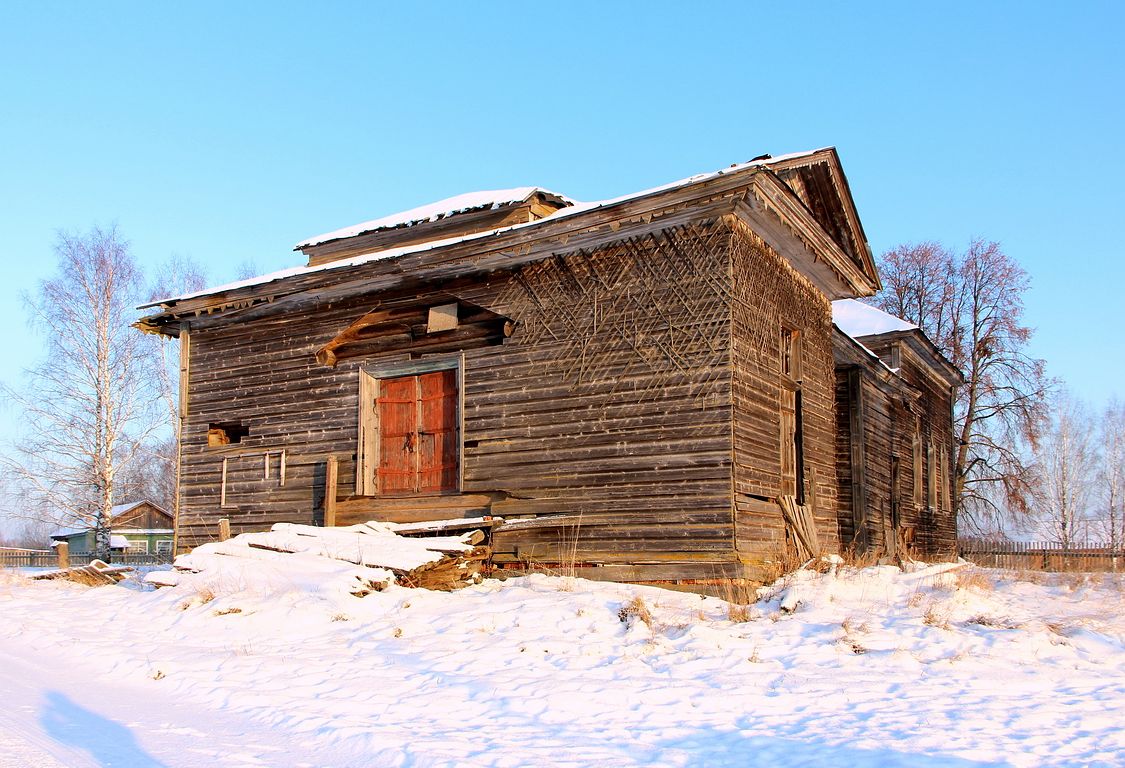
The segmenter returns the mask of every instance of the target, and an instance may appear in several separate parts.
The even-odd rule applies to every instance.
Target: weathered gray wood
[[[857,436],[852,442],[850,454],[853,509],[852,513],[854,535],[853,540],[857,551],[866,551],[869,545],[868,536],[865,460],[866,431],[864,421],[862,372],[857,366],[848,370],[848,400],[849,434]]]

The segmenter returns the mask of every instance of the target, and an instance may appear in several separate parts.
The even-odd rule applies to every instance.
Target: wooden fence
[[[0,548],[0,568],[58,568],[58,558],[55,550],[42,550],[11,548]],[[162,565],[171,564],[172,554],[120,553],[114,553],[110,562],[114,565],[141,566]],[[93,553],[71,552],[68,557],[72,565],[84,564],[95,558]]]
[[[1067,547],[1051,542],[1031,542],[972,539],[960,539],[958,543],[961,557],[982,566],[1019,570],[1032,570],[1062,572],[1119,572],[1125,570],[1125,551],[1112,549],[1106,546],[1075,546]]]
[[[54,550],[42,550],[0,547],[0,567],[57,567],[58,559]]]

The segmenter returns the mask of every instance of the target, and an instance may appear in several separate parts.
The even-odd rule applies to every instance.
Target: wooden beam
[[[334,527],[336,523],[337,488],[338,480],[338,462],[336,456],[330,455],[326,460],[324,511],[324,527]]]
[[[854,536],[853,540],[857,551],[866,550],[868,544],[865,451],[866,442],[864,428],[862,373],[858,366],[848,370],[848,391],[851,471]]]

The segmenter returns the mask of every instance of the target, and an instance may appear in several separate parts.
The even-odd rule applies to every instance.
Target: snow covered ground
[[[798,574],[764,592],[761,600],[742,611],[716,599],[655,589],[543,576],[491,582],[450,594],[398,588],[357,599],[333,582],[273,569],[181,580],[178,586],[150,592],[137,581],[100,589],[0,575],[0,766],[224,767],[229,766],[956,766],[1125,765],[1125,587],[1120,577],[1062,575],[1026,580],[994,571],[941,565],[904,572],[892,567]]]

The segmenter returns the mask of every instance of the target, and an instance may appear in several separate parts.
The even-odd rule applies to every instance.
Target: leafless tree
[[[7,388],[5,393],[23,413],[22,431],[13,450],[4,460],[8,470],[19,480],[30,509],[45,510],[55,524],[93,528],[97,557],[109,557],[111,512],[118,489],[118,477],[158,424],[152,391],[153,362],[141,335],[130,327],[142,289],[142,277],[128,246],[115,229],[94,229],[84,234],[60,233],[54,250],[58,259],[56,276],[40,283],[37,293],[25,300],[32,324],[43,340],[43,361],[26,371],[23,388]]]
[[[1100,435],[1101,439],[1101,452],[1099,477],[1102,494],[1099,533],[1114,553],[1125,554],[1125,403],[1115,400],[1107,405],[1102,415]]]
[[[179,407],[180,342],[164,336],[148,336],[147,343],[153,347],[153,354],[159,361],[155,368],[154,384],[162,406],[162,415],[170,438],[160,441],[149,447],[153,463],[145,480],[150,494],[159,495],[162,501],[156,501],[178,516],[178,496],[179,476],[178,450],[181,426]],[[157,271],[156,278],[149,290],[148,300],[153,301],[198,291],[205,287],[206,279],[203,269],[191,258],[173,254]]]
[[[0,546],[33,549],[42,549],[49,546],[52,527],[46,519],[22,518],[12,522],[0,536]]]
[[[1065,548],[1070,548],[1089,538],[1089,528],[1098,464],[1095,430],[1085,407],[1062,391],[1053,399],[1050,423],[1034,450],[1035,503],[1032,517],[1043,536]]]
[[[875,299],[876,306],[918,325],[965,375],[968,382],[958,391],[955,404],[955,492],[959,501],[960,523],[969,532],[984,534],[997,530],[1007,508],[1026,514],[1032,495],[1032,477],[1023,448],[1034,447],[1043,427],[1044,403],[1051,385],[1045,374],[1044,361],[1031,357],[1026,350],[1033,330],[1023,324],[1023,297],[1030,285],[1029,275],[997,243],[975,240],[964,253],[956,253],[934,242],[900,246],[884,254],[879,265],[885,288]]]
[[[175,434],[161,437],[154,436],[139,446],[130,446],[134,459],[118,474],[116,498],[118,502],[147,500],[169,511],[175,509],[177,454],[177,442]]]

